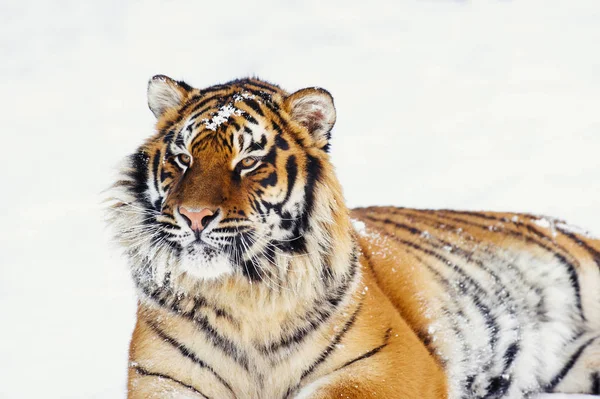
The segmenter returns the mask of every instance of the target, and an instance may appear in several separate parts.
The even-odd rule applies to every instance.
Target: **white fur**
[[[151,110],[158,119],[167,109],[179,106],[183,100],[183,95],[176,87],[176,83],[168,78],[160,76],[151,79],[148,84],[147,92],[148,104]]]
[[[294,399],[308,399],[319,389],[329,383],[330,377],[325,377],[318,379],[307,385],[300,390]]]
[[[332,97],[329,93],[321,89],[316,88],[312,89],[304,89],[291,95],[291,110],[292,118],[303,125],[312,127],[310,132],[315,138],[315,140],[319,140],[324,139],[326,135],[332,128],[336,120],[336,112]]]
[[[219,253],[210,259],[203,253],[202,249],[198,248],[196,253],[182,255],[179,267],[181,271],[200,279],[209,280],[233,273],[234,269],[227,257],[221,253]]]
[[[476,264],[461,264],[462,269],[469,275],[473,277],[487,294],[481,301],[490,308],[490,314],[495,317],[498,328],[498,338],[495,351],[491,353],[489,341],[491,334],[483,317],[468,296],[461,296],[458,291],[448,292],[440,288],[438,298],[434,298],[430,304],[432,310],[444,304],[448,312],[435,315],[429,330],[440,354],[448,363],[447,369],[450,385],[450,398],[462,398],[465,378],[469,375],[476,375],[474,388],[480,387],[483,393],[488,379],[503,372],[503,362],[501,356],[512,343],[517,342],[520,348],[512,366],[502,374],[513,381],[505,398],[522,398],[523,392],[540,388],[538,381],[547,382],[560,371],[569,355],[565,344],[574,338],[578,324],[574,295],[565,266],[547,253],[532,254],[508,251],[504,253],[497,253],[493,259],[482,253],[474,257],[480,260],[501,279],[496,281]],[[535,310],[541,298],[532,289],[533,285],[540,288],[547,314],[548,321],[537,320]],[[450,280],[458,283],[461,279],[457,272],[443,264],[435,267],[437,271]],[[501,299],[493,295],[500,283],[509,294],[508,299]],[[494,364],[487,374],[481,371],[491,355],[495,358]],[[454,328],[464,332],[462,337],[453,333]],[[517,276],[517,268],[523,275],[522,281]],[[458,309],[463,311],[465,319],[457,314]],[[450,251],[447,257],[454,262]],[[458,302],[454,304],[450,298],[455,298]],[[511,306],[515,312],[511,314]]]

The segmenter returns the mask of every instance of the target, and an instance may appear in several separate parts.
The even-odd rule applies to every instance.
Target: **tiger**
[[[426,399],[525,398],[541,392],[600,393],[600,241],[562,221],[530,214],[374,207],[348,209],[330,157],[331,132],[337,117],[332,95],[324,89],[313,86],[290,93],[273,84],[252,76],[200,89],[163,75],[151,77],[147,91],[148,106],[156,118],[155,132],[131,155],[126,157],[110,190],[106,217],[127,259],[138,299],[136,321],[129,348],[127,398],[264,398],[268,399],[383,398]]]

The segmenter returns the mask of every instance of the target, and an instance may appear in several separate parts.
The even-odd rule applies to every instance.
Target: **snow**
[[[591,239],[597,239],[597,236],[592,235],[589,231],[578,226],[570,224],[555,218],[545,216],[533,220],[533,223],[540,227],[541,227],[550,231],[553,237],[557,237],[558,233],[557,229],[565,233],[571,233],[578,234]]]
[[[351,221],[353,227],[359,235],[364,236],[365,236],[368,234],[367,232],[365,223],[359,220],[353,219]]]
[[[590,234],[590,232],[578,226],[573,225],[562,222],[557,222],[555,226],[561,230],[561,231],[569,233],[572,233],[584,236],[588,238],[592,238],[597,239],[597,237]]]
[[[135,297],[124,262],[104,226],[100,192],[111,183],[118,161],[152,132],[153,117],[146,104],[146,82],[159,72],[199,87],[255,74],[291,90],[321,85],[334,95],[338,114],[332,141],[332,156],[350,206],[390,204],[412,207],[478,209],[528,212],[558,217],[597,233],[600,229],[599,129],[600,57],[600,4],[595,0],[478,1],[426,0],[265,2],[261,4],[239,1],[200,3],[193,1],[63,1],[5,0],[0,6],[0,40],[3,180],[0,239],[0,311],[3,327],[0,334],[0,398],[124,398],[128,342],[134,321]]]
[[[217,114],[208,119],[201,120],[208,130],[216,131],[218,128],[220,126],[228,120],[231,115],[241,115],[243,111],[236,108],[231,104],[227,104],[218,109]]]
[[[534,224],[535,224],[543,228],[549,229],[553,226],[553,222],[550,221],[546,218],[542,218],[534,220]]]
[[[552,237],[556,237],[558,234],[556,230],[556,222],[554,219],[546,217],[542,217],[534,220],[533,223],[540,227],[544,229],[550,230]]]

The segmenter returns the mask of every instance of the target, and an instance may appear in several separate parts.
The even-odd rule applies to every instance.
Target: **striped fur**
[[[436,398],[520,398],[539,391],[597,392],[600,369],[600,244],[562,223],[527,215],[383,208],[347,209],[327,152],[335,111],[330,94],[319,88],[304,89],[292,94],[259,79],[238,80],[200,90],[160,75],[149,83],[149,106],[157,118],[156,133],[124,162],[120,176],[110,191],[109,220],[128,257],[139,298],[136,328],[131,341],[128,398]],[[178,210],[180,206],[216,211],[204,230],[195,233]]]
[[[576,233],[563,222],[521,214],[508,214],[484,212],[435,211],[377,207],[353,210],[353,216],[367,224],[366,233],[361,237],[364,253],[371,253],[372,272],[377,283],[444,366],[448,376],[450,397],[461,398],[522,398],[535,391],[593,393],[594,374],[600,366],[600,254],[600,242]],[[415,314],[413,306],[406,308],[406,297],[421,298],[424,310]],[[418,290],[411,287],[416,281],[424,281]]]

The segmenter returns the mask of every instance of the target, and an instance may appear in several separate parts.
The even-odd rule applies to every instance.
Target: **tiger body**
[[[443,365],[448,378],[450,398],[522,398],[533,392],[598,392],[598,368],[600,360],[600,241],[575,232],[564,222],[522,214],[421,210],[386,207],[353,210],[353,215],[367,225],[360,240],[363,253],[378,288],[382,290],[402,316]],[[419,298],[421,303],[406,308],[407,298]]]
[[[526,215],[413,210],[396,208],[367,208],[348,211],[327,152],[335,111],[330,94],[321,89],[304,89],[292,94],[258,79],[243,79],[201,90],[159,75],[149,82],[149,106],[157,118],[156,134],[127,159],[111,192],[110,221],[128,256],[139,299],[136,326],[130,344],[128,398],[432,398],[519,398],[538,391],[594,392],[600,384],[598,358],[600,326],[600,243],[558,224],[542,229],[540,220]]]

